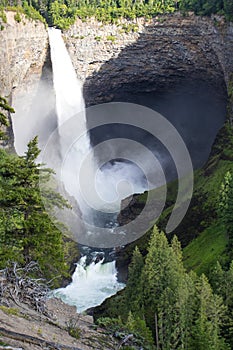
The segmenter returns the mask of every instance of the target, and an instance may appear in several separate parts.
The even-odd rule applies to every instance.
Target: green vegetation
[[[0,10],[0,19],[4,22],[2,23],[7,23],[7,18],[5,13],[3,9],[1,7]]]
[[[94,316],[96,320],[106,317],[118,319],[126,326],[129,315],[138,320],[144,320],[152,332],[156,349],[220,350],[233,348],[233,246],[232,241],[233,229],[233,128],[231,120],[232,112],[232,94],[230,81],[229,88],[229,100],[228,119],[219,133],[213,146],[210,158],[204,168],[195,172],[195,181],[193,197],[190,208],[183,221],[176,230],[184,245],[187,245],[182,253],[178,239],[171,235],[167,238],[164,234],[159,232],[156,227],[136,242],[126,247],[123,256],[123,260],[128,261],[131,255],[131,260],[126,288],[115,296],[107,300],[95,310]],[[158,223],[161,227],[165,227],[173,205],[177,190],[177,183],[173,182],[168,187],[168,192],[166,208]],[[145,202],[147,194],[137,196],[137,201]],[[159,195],[155,190],[154,196]],[[135,247],[137,243],[139,248]]]
[[[37,145],[37,138],[34,138],[28,145],[28,149],[24,156],[16,156],[0,148],[0,268],[4,268],[9,261],[15,261],[23,265],[28,263],[33,260],[38,262],[44,276],[48,279],[50,279],[58,275],[61,277],[67,277],[68,266],[64,257],[64,242],[62,234],[58,228],[59,223],[56,225],[52,222],[49,215],[44,208],[44,202],[51,208],[56,207],[61,209],[69,206],[65,200],[57,193],[50,189],[43,189],[38,185],[48,182],[53,173],[53,170],[45,168],[42,164],[35,163],[40,151]],[[1,99],[1,106],[6,111],[13,111],[5,99]],[[7,119],[3,111],[1,114],[1,121],[2,125],[7,125]],[[59,281],[55,281],[53,285],[59,285]]]
[[[106,40],[111,41],[113,44],[116,40],[116,36],[115,36],[110,35],[106,37]]]
[[[184,266],[189,270],[193,270],[199,274],[204,273],[208,274],[211,266],[219,260],[224,264],[227,259],[226,253],[226,249],[228,242],[226,234],[224,233],[224,229],[218,224],[214,224],[202,232],[199,237],[194,240],[185,248],[183,253],[184,257]]]
[[[21,22],[21,17],[19,12],[16,12],[15,16],[14,17],[15,21],[19,23]]]
[[[0,310],[7,314],[8,315],[19,316],[19,312],[18,309],[11,307],[7,307],[3,305],[1,305],[0,308]]]
[[[122,28],[123,32],[127,33],[134,32],[132,33],[138,32],[139,27],[138,26],[137,24],[131,23],[126,24],[126,23],[122,25]]]
[[[0,96],[0,140],[6,139],[7,137],[4,129],[5,129],[9,126],[8,113],[14,113],[14,109],[8,104],[6,99]]]
[[[133,1],[129,0],[109,0],[105,1],[93,0],[81,0],[77,1],[69,0],[31,0],[23,0],[21,10],[31,18],[42,20],[43,17],[48,24],[62,29],[66,29],[73,24],[77,17],[86,20],[87,18],[94,17],[98,20],[105,23],[117,23],[119,19],[124,18],[132,20],[138,17],[150,18],[157,15],[173,13],[175,11],[180,10],[184,14],[188,11],[193,11],[199,15],[207,15],[216,14],[225,15],[227,20],[232,20],[233,16],[233,6],[231,0],[204,0],[202,1],[196,0],[137,0]],[[0,6],[6,8],[9,6],[18,6],[19,2],[15,0],[0,0]],[[125,24],[122,30],[127,33],[132,32],[136,32],[138,29],[136,24]]]
[[[216,268],[212,270],[211,285],[207,277],[203,274],[199,277],[193,272],[188,273],[183,266],[182,257],[182,251],[179,242],[175,235],[170,245],[163,232],[159,232],[155,226],[149,244],[148,252],[144,260],[137,247],[134,252],[129,270],[128,282],[124,291],[118,295],[118,300],[110,299],[106,302],[106,309],[100,307],[95,313],[95,317],[101,325],[113,332],[118,328],[132,330],[136,328],[141,329],[144,337],[144,346],[148,349],[155,349],[151,339],[151,332],[153,333],[156,349],[166,350],[170,349],[211,350],[229,349],[232,344],[232,310],[233,302],[232,289],[228,289],[233,283],[233,262],[228,270],[223,270],[220,263],[216,263]],[[110,319],[110,312],[115,319]]]
[[[228,241],[228,254],[229,252],[231,258],[233,258],[233,214],[232,216],[233,210],[233,178],[231,172],[228,171],[225,176],[224,179],[223,184],[222,182],[221,187],[219,199],[218,216],[223,225],[227,235]]]
[[[20,6],[18,3],[13,3],[8,1],[4,1],[0,0],[0,19],[4,22],[2,23],[7,23],[7,19],[6,15],[4,11],[5,10],[16,12],[14,16],[15,21],[19,23],[22,21],[22,15],[26,15],[26,18],[34,20],[38,20],[42,22],[46,25],[46,20],[37,10],[31,3],[32,2],[23,1]]]
[[[70,335],[74,338],[76,339],[80,339],[81,335],[81,328],[78,327],[78,320],[76,319],[71,319],[67,322],[66,323],[66,328],[69,334]]]
[[[130,339],[130,343],[132,346],[130,349],[136,349],[133,346],[141,347],[146,350],[154,349],[154,343],[152,333],[148,327],[146,326],[146,322],[135,316],[130,311],[126,322],[122,322],[121,316],[117,318],[103,317],[98,319],[97,324],[101,327],[105,329],[106,333],[122,341],[129,333],[132,337]],[[127,347],[123,347],[123,349],[127,349]]]

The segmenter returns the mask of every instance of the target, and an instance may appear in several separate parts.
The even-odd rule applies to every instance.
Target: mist
[[[53,30],[54,36],[50,31],[51,61],[49,56],[43,69],[40,81],[29,86],[27,91],[23,93],[15,89],[13,103],[16,113],[12,118],[15,138],[15,147],[18,154],[22,155],[26,150],[28,142],[38,134],[39,140],[39,146],[46,155],[44,159],[49,167],[53,168],[56,172],[58,181],[64,184],[65,191],[61,193],[68,198],[75,197],[86,221],[91,222],[98,222],[100,226],[106,224],[106,217],[110,222],[120,210],[122,199],[136,193],[141,193],[149,189],[159,187],[177,177],[177,170],[171,155],[163,144],[149,132],[135,126],[117,123],[117,110],[113,113],[106,116],[107,124],[93,127],[103,116],[98,109],[92,108],[85,110],[82,92],[82,84],[78,81],[71,60],[59,33]],[[202,81],[192,82],[188,80],[168,91],[154,91],[148,92],[140,91],[140,87],[124,86],[114,92],[113,102],[127,102],[140,104],[148,107],[160,113],[171,122],[181,135],[190,153],[193,164],[195,168],[202,166],[207,159],[213,142],[218,130],[222,126],[225,119],[226,107],[226,94],[219,94],[216,87]],[[168,130],[167,139],[171,137]]]

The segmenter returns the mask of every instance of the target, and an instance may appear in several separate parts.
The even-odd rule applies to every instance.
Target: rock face
[[[44,24],[38,21],[33,21],[25,18],[25,16],[21,15],[21,22],[19,23],[14,20],[15,12],[6,12],[7,19],[7,23],[0,23],[5,27],[0,33],[0,47],[1,45],[0,60],[1,64],[0,69],[0,94],[6,97],[10,95],[13,89],[21,85],[22,83],[27,84],[34,79],[38,79],[40,77],[43,65],[45,60],[48,43],[47,32]]]
[[[127,91],[134,89],[148,91],[167,88],[183,78],[208,80],[220,87],[228,82],[230,73],[233,69],[233,26],[224,24],[221,18],[210,19],[193,16],[183,17],[179,14],[165,16],[146,21],[141,19],[134,22],[125,21],[117,25],[104,25],[93,20],[84,23],[79,20],[64,36],[78,76],[84,81],[84,94],[88,105],[113,100],[115,91],[123,88]],[[132,28],[137,32],[125,33]]]
[[[177,13],[172,15],[162,16],[146,21],[142,19],[133,21],[124,21],[120,24],[110,25],[100,23],[92,19],[84,23],[78,20],[64,35],[68,49],[78,76],[84,83],[84,94],[87,106],[110,101],[123,100],[128,93],[145,93],[175,90],[177,84],[187,81],[193,85],[195,81],[196,90],[203,82],[215,89],[216,97],[223,92],[226,94],[226,88],[233,70],[233,25],[225,23],[221,17],[215,16],[213,18],[197,17],[191,14],[185,17]],[[118,218],[121,224],[127,223],[130,217],[134,217],[140,210],[138,203],[133,200],[121,213]]]
[[[20,94],[22,91],[30,96],[32,88],[31,90],[32,83],[36,89],[36,86],[39,82],[43,66],[45,61],[48,44],[47,33],[44,24],[38,21],[33,21],[28,19],[23,15],[21,15],[21,22],[19,23],[14,20],[15,12],[6,12],[7,23],[3,23],[1,18],[0,21],[0,25],[4,27],[0,32],[0,45],[1,49],[0,54],[0,95],[6,97],[9,102],[12,103],[13,97],[13,93]],[[14,137],[10,117],[9,115],[10,127],[6,131],[8,135],[8,140],[5,142],[1,142],[1,147],[8,147],[13,148],[14,142]]]

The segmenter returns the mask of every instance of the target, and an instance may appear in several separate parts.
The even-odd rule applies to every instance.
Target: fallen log
[[[133,338],[133,334],[128,334],[130,335],[125,336],[124,340],[123,338],[122,340],[118,346],[117,349],[118,350],[125,344],[129,341],[128,340],[132,339]]]
[[[77,347],[69,346],[53,342],[47,341],[46,340],[35,337],[25,334],[23,334],[11,331],[4,328],[0,327],[0,334],[8,338],[36,345],[43,347],[45,347],[51,350],[84,350],[82,349]]]

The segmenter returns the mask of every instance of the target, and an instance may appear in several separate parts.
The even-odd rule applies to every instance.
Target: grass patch
[[[10,307],[2,306],[0,306],[0,310],[4,312],[5,314],[10,315],[19,316],[19,312],[18,309]]]
[[[113,44],[116,40],[116,36],[110,35],[106,37],[107,42],[108,41],[111,41]]]
[[[78,327],[78,320],[73,319],[69,319],[66,323],[66,330],[68,331],[69,335],[76,339],[80,339],[82,331],[81,332],[81,328]]]
[[[208,274],[210,267],[214,265],[218,261],[222,262],[225,258],[225,251],[228,241],[226,234],[223,227],[217,223],[216,223],[202,232],[200,236],[195,239],[185,248],[183,252],[184,264],[187,270],[193,270],[199,275],[202,273]]]

